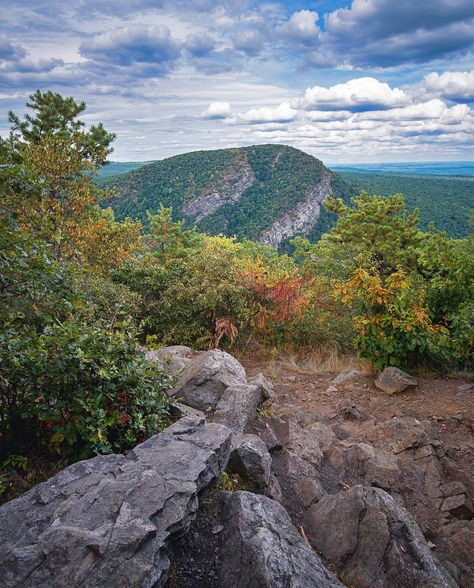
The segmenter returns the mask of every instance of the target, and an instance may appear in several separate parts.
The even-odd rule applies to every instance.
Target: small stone
[[[458,390],[461,392],[466,392],[474,390],[474,384],[472,383],[465,383],[458,386]]]
[[[445,497],[453,496],[457,496],[457,495],[466,493],[466,488],[460,481],[455,481],[439,486],[442,492]]]
[[[362,372],[355,370],[346,370],[342,372],[337,376],[337,377],[333,379],[331,383],[334,385],[345,383],[356,379],[364,375]]]
[[[216,525],[211,529],[212,534],[216,535],[222,532],[224,528],[223,525]]]
[[[379,375],[379,376],[375,382],[375,386],[390,395],[402,392],[411,387],[416,387],[418,384],[417,380],[408,374],[398,368],[391,366],[384,369]]]
[[[451,514],[465,518],[472,518],[474,514],[473,508],[471,503],[469,499],[463,494],[459,495],[447,497],[444,501],[441,507],[441,511],[445,512],[449,511]]]
[[[338,389],[335,386],[331,385],[325,391],[326,394],[331,394],[338,393]]]

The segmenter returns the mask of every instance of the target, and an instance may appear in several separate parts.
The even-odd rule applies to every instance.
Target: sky
[[[0,0],[0,136],[8,133],[8,110],[21,114],[29,95],[37,89],[55,91],[88,103],[82,119],[88,124],[100,122],[116,134],[114,161],[148,161],[190,151],[267,143],[284,143],[306,151],[328,163],[474,160],[474,0],[365,0],[277,1],[229,0],[222,2],[199,0]]]

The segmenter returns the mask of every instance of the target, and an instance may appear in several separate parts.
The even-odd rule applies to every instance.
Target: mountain
[[[383,173],[352,168],[351,170],[338,170],[339,175],[359,190],[365,190],[372,194],[386,196],[396,193],[403,193],[408,209],[418,208],[420,212],[420,227],[425,230],[432,221],[438,230],[442,230],[452,237],[460,238],[465,237],[472,232],[471,220],[474,216],[474,176],[465,176],[461,177],[398,173],[391,172]],[[453,164],[445,164],[440,168],[446,170],[447,166]]]
[[[102,186],[113,190],[114,196],[104,204],[113,207],[118,220],[130,216],[146,221],[146,211],[158,211],[160,204],[172,208],[176,217],[185,219],[188,226],[195,225],[201,230],[213,234],[223,234],[258,240],[274,247],[282,247],[293,235],[305,235],[314,241],[334,224],[334,218],[321,205],[328,193],[346,199],[357,192],[338,175],[325,167],[321,161],[304,152],[285,145],[257,145],[249,147],[187,153],[147,164],[122,175],[102,180]]]

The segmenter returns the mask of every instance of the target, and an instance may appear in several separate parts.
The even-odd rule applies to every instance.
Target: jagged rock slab
[[[231,452],[228,465],[228,469],[232,472],[238,474],[242,479],[251,483],[255,488],[260,489],[266,488],[269,485],[271,472],[271,458],[264,441],[257,436],[252,434],[235,435],[232,440]]]
[[[435,558],[413,517],[386,492],[378,488],[362,486],[354,486],[347,491],[325,496],[309,509],[307,516],[307,530],[310,541],[320,553],[342,569],[346,580],[362,588],[455,588],[457,584]]]
[[[223,394],[228,387],[247,383],[245,369],[232,355],[216,349],[207,352],[201,353],[192,359],[180,377],[175,388],[171,393],[182,400],[186,404],[202,411],[216,407]]]
[[[262,400],[261,389],[259,385],[244,384],[228,387],[217,405],[212,421],[224,424],[236,433],[244,433],[255,418],[257,409]]]
[[[261,373],[258,374],[249,379],[248,382],[250,384],[254,384],[260,386],[263,400],[269,400],[273,398],[274,392],[274,387],[272,382]]]
[[[0,508],[0,584],[1,588],[58,587],[145,587],[163,586],[169,565],[169,554],[174,540],[186,533],[198,507],[198,493],[219,476],[226,466],[230,450],[231,432],[222,425],[205,423],[204,418],[186,417],[137,447],[128,455],[101,456],[72,465],[54,477]]]
[[[264,496],[242,491],[224,494],[223,516],[224,534],[222,542],[222,565],[218,588],[311,588],[342,588],[342,584],[327,569],[316,554],[306,544],[293,525],[285,509],[278,503]]]
[[[375,382],[375,386],[386,393],[390,395],[402,392],[407,389],[415,387],[418,385],[418,381],[408,374],[398,368],[391,366],[384,369],[379,375]]]

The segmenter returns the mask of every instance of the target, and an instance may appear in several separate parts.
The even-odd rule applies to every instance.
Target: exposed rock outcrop
[[[259,490],[265,488],[269,485],[271,472],[271,458],[264,442],[258,436],[251,434],[235,435],[232,440],[232,446],[228,466],[228,470],[239,475],[244,480],[250,482],[252,486]]]
[[[286,239],[298,234],[307,235],[315,225],[320,215],[321,202],[331,193],[334,174],[327,171],[322,175],[319,183],[312,188],[304,199],[282,216],[267,230],[263,232],[259,239],[263,243],[276,248]]]
[[[4,588],[86,586],[90,588],[108,586],[138,586],[142,587],[163,586],[169,565],[169,553],[176,539],[186,533],[198,507],[198,494],[220,475],[226,466],[230,450],[231,432],[220,424],[206,424],[203,418],[187,417],[137,447],[128,455],[101,456],[74,464],[46,482],[0,508],[0,585]]]
[[[245,153],[240,162],[236,163],[228,172],[223,175],[215,186],[197,195],[193,195],[183,206],[182,211],[185,216],[192,217],[194,222],[197,223],[217,210],[225,204],[238,202],[245,191],[252,186],[256,179],[253,171],[248,162],[247,156]]]
[[[241,385],[247,382],[245,370],[241,364],[232,356],[225,352],[215,349],[199,354],[193,358],[181,375],[172,394],[189,406],[204,411],[210,408],[215,408],[228,387]]]
[[[316,504],[311,507],[308,516],[307,532],[311,542],[320,553],[341,567],[347,580],[363,588],[456,588],[456,583],[433,555],[416,522],[410,514],[404,509],[387,493],[381,489],[361,486],[354,486],[347,491],[325,496]]]
[[[223,520],[224,530],[222,541],[224,551],[221,571],[218,586],[224,588],[282,588],[291,586],[293,588],[308,588],[312,586],[320,588],[343,588],[341,582],[327,570],[319,558],[306,544],[293,525],[286,511],[281,505],[267,497],[246,492],[236,492],[224,494]]]
[[[241,385],[231,386],[226,389],[218,403],[212,421],[224,424],[230,428],[234,433],[244,433],[255,418],[257,408],[262,400],[261,388],[257,385],[251,384],[239,384]]]

